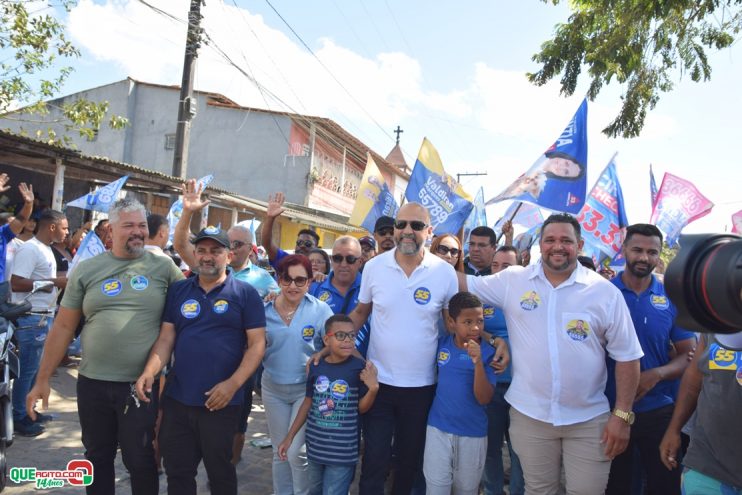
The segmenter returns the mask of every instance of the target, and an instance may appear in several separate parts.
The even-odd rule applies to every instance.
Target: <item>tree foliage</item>
[[[654,108],[662,93],[673,90],[673,79],[687,75],[695,82],[710,80],[711,70],[707,57],[706,49],[720,50],[733,44],[742,27],[742,0],[569,0],[572,13],[567,22],[556,26],[553,38],[542,44],[541,49],[532,59],[541,66],[537,72],[528,74],[529,81],[537,85],[542,85],[560,75],[561,94],[568,96],[573,94],[584,66],[591,80],[587,95],[593,101],[604,85],[616,81],[624,87],[620,114],[602,131],[608,136],[637,137],[641,131],[648,111]],[[561,0],[550,0],[555,6]]]
[[[66,37],[63,24],[53,15],[55,7],[69,11],[75,4],[77,0],[58,0],[54,2],[30,2],[23,0],[0,0],[0,117],[10,120],[19,120],[30,123],[37,128],[38,124],[61,123],[66,132],[75,132],[91,140],[107,118],[108,102],[93,102],[83,99],[63,103],[58,108],[61,117],[53,121],[44,118],[50,114],[50,104],[45,101],[55,98],[73,69],[64,63],[81,55]],[[35,131],[36,137],[55,143],[71,144],[70,137],[59,134],[50,129]],[[108,125],[113,128],[123,128],[127,123],[127,119],[117,116],[109,116]]]

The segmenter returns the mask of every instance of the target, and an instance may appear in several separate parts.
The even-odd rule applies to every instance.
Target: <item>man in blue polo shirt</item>
[[[688,364],[687,355],[696,344],[694,333],[675,325],[677,309],[667,296],[663,285],[651,274],[658,263],[662,245],[662,234],[656,226],[648,224],[635,224],[628,227],[622,249],[626,262],[626,269],[611,280],[621,291],[629,309],[644,356],[640,359],[641,375],[634,407],[634,415],[629,446],[623,453],[613,459],[606,494],[611,495],[623,495],[631,493],[633,453],[637,450],[641,458],[641,466],[646,475],[647,493],[680,494],[680,479],[681,471],[677,466],[670,471],[661,463],[659,445],[672,416],[675,399],[676,381],[681,377]],[[610,359],[608,363],[609,376],[606,393],[611,403],[615,396],[614,364]],[[672,344],[675,348],[677,356],[670,360],[669,351]]]
[[[362,264],[362,249],[358,240],[351,236],[341,236],[334,243],[331,259],[332,271],[329,276],[321,283],[312,283],[309,293],[320,300],[328,304],[335,314],[348,314],[357,306],[361,280],[359,272]],[[365,359],[368,346],[370,331],[368,320],[359,330],[356,337],[356,347]]]
[[[194,238],[198,275],[171,285],[168,291],[160,334],[153,347],[143,372],[135,386],[139,400],[148,401],[155,375],[160,372],[174,351],[175,363],[169,375],[163,399],[163,416],[159,440],[168,479],[168,494],[196,494],[195,475],[202,458],[208,474],[212,494],[237,494],[236,470],[232,462],[232,445],[243,398],[243,385],[259,364],[265,351],[265,317],[263,303],[255,289],[227,274],[226,267],[231,259],[230,244],[226,232],[209,226]]]

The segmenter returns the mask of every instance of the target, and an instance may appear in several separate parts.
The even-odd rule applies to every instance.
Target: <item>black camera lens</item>
[[[742,240],[739,236],[727,234],[694,234],[681,236],[680,241],[681,248],[678,254],[668,267],[665,276],[665,285],[668,295],[678,309],[678,324],[688,329],[710,333],[734,333],[742,331]]]

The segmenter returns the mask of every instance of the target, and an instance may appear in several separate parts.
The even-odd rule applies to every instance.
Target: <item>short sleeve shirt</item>
[[[675,324],[677,309],[666,294],[664,285],[653,276],[650,286],[643,293],[638,295],[623,284],[622,272],[611,281],[621,291],[630,313],[644,355],[640,360],[641,371],[663,366],[670,361],[669,352],[671,343],[689,339],[695,339],[695,334]],[[634,403],[634,412],[645,412],[674,404],[677,380],[663,380],[658,383],[640,400]],[[612,405],[615,401],[615,361],[608,359],[609,372],[606,393]]]
[[[306,428],[306,442],[308,459],[313,462],[330,465],[354,465],[358,462],[359,446],[359,419],[358,408],[360,399],[368,391],[360,379],[360,373],[364,368],[364,362],[360,359],[352,356],[341,363],[329,363],[324,359],[317,365],[311,364],[307,379],[306,397],[313,399],[307,419]]]
[[[244,269],[233,273],[233,276],[238,280],[248,283],[257,291],[261,298],[265,297],[270,293],[276,293],[280,290],[276,281],[267,270],[264,269],[255,265],[248,260],[247,265]]]
[[[454,335],[448,335],[440,339],[438,348],[437,357],[438,382],[434,399],[428,418],[428,424],[442,431],[460,436],[481,437],[487,436],[487,422],[486,405],[479,404],[473,392],[475,366],[466,350],[456,346]],[[495,354],[494,348],[485,342],[481,342],[481,356],[487,378],[490,384],[496,385],[497,378],[490,364]]]
[[[641,358],[642,353],[626,303],[617,288],[598,274],[578,264],[568,279],[557,287],[553,287],[544,274],[541,262],[524,268],[512,267],[490,276],[482,277],[467,276],[468,289],[487,303],[503,309],[509,334],[513,361],[513,379],[506,396],[507,401],[520,412],[532,418],[558,426],[584,422],[609,411],[608,401],[604,393],[607,375],[605,353],[617,361],[629,361]]]
[[[453,266],[425,250],[422,261],[408,277],[394,258],[396,248],[373,258],[366,263],[362,278],[359,303],[373,303],[373,310],[370,317],[373,334],[369,342],[368,357],[377,366],[379,383],[400,387],[419,387],[435,384],[435,362],[438,334],[438,322],[442,310],[448,308],[448,301],[458,292],[458,283]]]
[[[183,279],[183,275],[171,260],[148,252],[135,259],[116,258],[111,252],[106,252],[83,261],[73,270],[60,305],[75,310],[81,310],[86,320],[81,336],[84,351],[79,371],[84,376],[94,379],[121,382],[135,381],[142,372],[151,348],[158,336],[168,288],[171,283]]]
[[[34,237],[21,245],[17,251],[13,263],[12,274],[21,277],[32,280],[54,279],[57,275],[57,264],[51,247],[41,242]],[[55,307],[58,291],[55,286],[51,293],[40,291],[32,295],[28,299],[34,311],[47,311]],[[14,292],[12,298],[14,302],[21,302],[29,294],[22,292]]]
[[[174,352],[174,366],[168,378],[167,395],[184,404],[191,406],[203,406],[207,398],[205,393],[215,385],[229,378],[240,366],[247,344],[246,331],[265,327],[264,305],[256,290],[248,284],[227,275],[225,282],[206,293],[200,286],[198,276],[172,284],[168,291],[163,321],[174,325],[176,333]],[[243,395],[237,390],[229,404],[236,405],[243,403]]]
[[[267,345],[263,360],[264,372],[276,384],[291,384],[304,383],[306,379],[306,364],[310,356],[321,349],[323,345],[322,338],[325,332],[325,323],[334,314],[329,306],[325,303],[306,293],[289,325],[285,323],[276,310],[273,302],[265,303],[266,331]]]

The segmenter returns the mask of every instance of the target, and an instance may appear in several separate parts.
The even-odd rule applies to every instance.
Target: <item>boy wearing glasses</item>
[[[306,396],[286,437],[278,447],[278,454],[282,459],[287,460],[287,452],[296,434],[307,423],[305,438],[309,463],[309,495],[329,495],[347,494],[353,479],[359,456],[359,416],[370,409],[378,392],[377,370],[371,361],[366,362],[352,355],[355,348],[355,334],[352,320],[347,315],[337,314],[327,319],[323,341],[330,353],[317,364],[311,363],[306,384]]]

